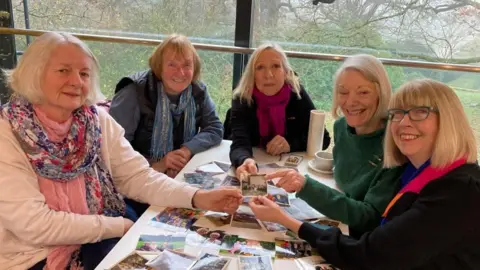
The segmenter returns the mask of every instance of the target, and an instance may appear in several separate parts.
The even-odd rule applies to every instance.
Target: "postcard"
[[[207,253],[202,256],[196,261],[192,264],[190,268],[187,269],[191,270],[221,270],[226,269],[227,266],[231,259],[232,258],[227,258]]]
[[[275,242],[271,242],[255,240],[242,238],[237,235],[226,235],[220,249],[220,254],[242,255],[245,256],[268,256],[273,258],[275,255]]]
[[[270,256],[240,256],[238,257],[239,261],[239,269],[242,270],[272,270],[273,268],[272,260]]]
[[[208,163],[197,167],[196,171],[198,172],[202,172],[207,173],[211,175],[222,174],[226,172],[219,166],[214,162],[210,162]]]
[[[263,196],[267,194],[267,183],[265,177],[265,175],[249,175],[249,176],[246,181],[242,182],[241,184],[242,190],[242,194],[244,197],[247,196]]]

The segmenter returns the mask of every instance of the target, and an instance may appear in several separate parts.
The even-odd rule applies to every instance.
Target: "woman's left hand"
[[[198,190],[195,194],[193,198],[193,203],[195,208],[214,211],[219,212],[225,212],[231,214],[235,213],[238,208],[243,201],[243,197],[239,189],[235,188],[217,188],[219,189],[207,190]]]
[[[281,154],[290,152],[290,146],[286,139],[280,135],[276,135],[266,146],[266,152],[271,155],[275,155],[276,156]]]
[[[268,198],[264,196],[257,196],[249,201],[249,205],[251,209],[257,218],[264,221],[268,221],[278,223],[280,223],[280,221],[285,219],[286,213],[274,202]]]

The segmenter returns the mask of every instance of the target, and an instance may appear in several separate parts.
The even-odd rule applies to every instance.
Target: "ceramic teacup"
[[[315,156],[313,166],[317,169],[323,171],[331,171],[333,168],[333,157],[332,153],[324,151],[319,151],[315,153]]]

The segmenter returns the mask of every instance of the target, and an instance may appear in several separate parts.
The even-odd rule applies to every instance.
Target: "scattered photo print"
[[[177,208],[167,207],[160,213],[151,220],[151,225],[163,228],[167,230],[178,231],[184,231],[189,228],[195,223],[198,218],[204,214],[204,211],[197,210],[193,209],[183,208]]]
[[[214,161],[214,165],[215,164],[223,170],[224,172],[228,172],[230,170],[231,166],[231,164],[226,162],[216,161]]]
[[[337,227],[338,228],[340,224],[340,222],[334,220],[328,219],[318,219],[320,220],[313,221],[312,224],[316,227],[323,229],[328,229],[333,227]]]
[[[240,187],[241,185],[241,183],[239,179],[233,176],[227,175],[223,181],[220,185],[223,186],[229,186]]]
[[[290,207],[290,200],[288,194],[268,194],[268,196],[269,198],[280,206],[285,207]]]
[[[273,269],[272,260],[270,256],[240,256],[238,257],[239,261],[239,269],[242,270],[271,270]]]
[[[314,256],[318,256],[318,253],[312,248],[308,242],[301,240],[292,240],[288,241],[279,239],[275,239],[275,257],[279,259],[295,259],[305,257]]]
[[[196,233],[196,236],[192,237],[189,237],[189,241],[193,241],[195,246],[204,246],[209,245],[207,246],[215,245],[219,246],[221,245],[226,234],[225,231],[221,230],[211,230],[208,228],[192,226],[190,230]]]
[[[303,159],[303,157],[302,156],[294,155],[289,155],[286,160],[284,164],[285,166],[292,167],[297,167]]]
[[[198,172],[194,173],[186,173],[184,174],[185,182],[191,185],[192,186],[197,187],[201,189],[209,190],[214,188],[220,185],[221,180],[213,177],[213,176],[208,173],[202,172]]]
[[[197,167],[196,171],[198,172],[202,172],[207,173],[211,175],[213,175],[225,173],[225,171],[219,166],[214,162],[210,162],[208,163]]]
[[[172,235],[140,235],[139,240],[136,247],[136,251],[143,252],[162,252],[163,250],[167,248],[168,241],[171,236]]]
[[[136,253],[132,253],[125,258],[114,266],[114,267],[110,269],[115,270],[148,270],[153,269],[146,265],[147,261],[145,258]]]
[[[219,227],[222,226],[230,224],[231,222],[232,215],[225,213],[219,212],[207,211],[204,216],[206,218],[214,224],[214,225]]]
[[[210,254],[205,254],[202,256],[196,261],[193,264],[189,269],[190,270],[219,270],[226,269],[226,267],[230,261],[232,259],[218,256]]]
[[[220,253],[223,254],[239,255],[246,256],[268,256],[273,258],[275,255],[275,242],[260,241],[256,240],[242,238],[236,235],[226,235],[223,242],[221,246]]]
[[[265,175],[250,175],[247,180],[241,183],[242,191],[242,195],[245,196],[263,196],[267,194],[267,183],[265,177]]]
[[[279,205],[285,207],[289,207],[290,203],[289,194],[282,188],[277,187],[273,185],[269,185],[267,186],[267,190],[268,194],[267,197],[278,204]]]
[[[288,229],[282,225],[273,222],[261,221],[267,231],[272,232],[285,231],[285,233]]]
[[[291,199],[290,200],[290,207],[287,207],[283,208],[286,212],[294,218],[302,221],[311,220],[318,220],[316,219],[324,218],[325,216],[321,214],[307,203],[301,199],[297,198],[293,198]]]
[[[192,256],[179,252],[174,251],[166,249],[160,255],[153,259],[147,262],[146,264],[154,269],[169,270],[183,270],[187,269],[195,262],[196,258]]]
[[[281,171],[289,169],[293,169],[298,170],[295,168],[285,166],[281,166],[275,163],[269,163],[267,164],[262,164],[258,165],[258,174],[270,174],[274,173],[278,171]],[[276,179],[268,180],[268,184],[273,186],[281,179],[279,178],[274,178]]]
[[[233,214],[231,224],[232,227],[242,228],[253,229],[261,229],[261,225],[260,224],[253,213],[250,209],[251,208],[242,205],[238,208],[237,212]]]

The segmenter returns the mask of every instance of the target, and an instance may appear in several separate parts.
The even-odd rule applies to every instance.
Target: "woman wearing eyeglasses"
[[[347,59],[336,73],[334,84],[332,108],[332,115],[337,119],[334,125],[334,146],[333,150],[334,164],[334,178],[337,186],[344,192],[340,192],[294,170],[283,171],[267,176],[268,179],[280,177],[279,186],[290,192],[297,192],[297,196],[328,217],[342,222],[349,225],[350,235],[358,236],[378,226],[383,211],[388,203],[398,190],[400,180],[401,168],[383,168],[383,141],[385,132],[387,107],[392,91],[386,70],[378,59],[370,55],[356,55]]]
[[[257,198],[249,203],[257,218],[282,224],[316,247],[320,255],[332,264],[343,269],[480,269],[480,230],[480,212],[477,208],[480,204],[480,169],[477,163],[477,147],[475,137],[459,99],[451,88],[439,82],[425,79],[405,83],[394,95],[390,103],[389,118],[385,140],[385,154],[384,167],[391,167],[405,164],[406,168],[402,175],[401,190],[391,201],[384,212],[381,226],[357,239],[342,235],[339,229],[335,228],[321,230],[308,223],[303,223],[288,216],[274,203],[262,197]]]

